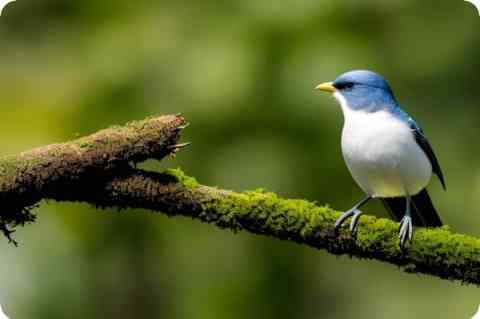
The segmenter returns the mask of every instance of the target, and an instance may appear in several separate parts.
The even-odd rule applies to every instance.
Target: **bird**
[[[5,7],[11,2],[16,1],[14,0],[0,0],[0,15],[2,14]]]
[[[466,0],[464,1],[469,2],[475,6],[479,14],[480,14],[480,0]]]
[[[446,190],[445,180],[437,158],[423,131],[414,119],[404,111],[397,101],[389,84],[380,74],[367,70],[353,70],[340,75],[332,82],[327,82],[317,85],[315,89],[331,93],[340,105],[344,119],[341,140],[341,147],[344,160],[353,178],[365,194],[364,198],[338,218],[335,224],[336,233],[347,219],[351,217],[350,231],[354,236],[357,232],[359,219],[362,214],[360,208],[372,199],[380,199],[393,219],[400,222],[399,233],[400,247],[404,248],[406,243],[413,238],[414,226],[427,227],[439,227],[443,225],[439,215],[434,207],[426,188],[433,174],[437,175],[444,190]]]

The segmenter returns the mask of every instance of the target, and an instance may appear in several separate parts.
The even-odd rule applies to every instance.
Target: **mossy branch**
[[[480,284],[480,239],[464,235],[451,233],[446,227],[434,229],[417,229],[413,241],[404,250],[400,250],[397,236],[398,224],[390,220],[366,216],[362,217],[356,239],[352,238],[345,228],[338,236],[333,233],[333,226],[340,213],[325,206],[321,207],[303,200],[283,199],[272,193],[257,191],[239,193],[201,185],[179,170],[168,170],[163,173],[147,172],[134,168],[129,163],[142,161],[148,158],[159,159],[178,150],[182,145],[176,144],[186,121],[180,116],[166,116],[133,123],[123,127],[112,128],[73,142],[49,146],[11,157],[0,159],[0,167],[3,175],[0,179],[0,197],[9,204],[1,215],[1,225],[7,236],[10,231],[7,225],[13,226],[33,220],[29,207],[42,199],[52,199],[58,201],[86,202],[101,208],[114,207],[119,209],[142,208],[172,216],[182,215],[220,227],[237,231],[241,230],[300,243],[335,254],[384,261],[398,266],[406,272],[430,274],[444,279],[458,280],[465,283]]]
[[[318,206],[313,203],[303,200],[283,199],[272,193],[261,191],[251,191],[240,193],[219,189],[198,184],[194,178],[186,176],[181,170],[168,170],[163,173],[147,172],[133,169],[103,185],[99,185],[89,193],[82,193],[83,198],[75,197],[76,200],[84,201],[100,207],[133,208],[142,208],[172,216],[185,216],[223,228],[235,231],[243,230],[252,233],[300,243],[338,255],[348,255],[354,257],[384,261],[398,266],[406,272],[429,274],[445,279],[458,280],[465,283],[480,284],[480,239],[464,235],[451,233],[447,227],[432,229],[417,229],[412,243],[403,250],[399,248],[398,231],[398,223],[386,219],[369,216],[362,217],[356,239],[352,238],[347,229],[343,229],[338,236],[333,233],[333,226],[340,213],[326,206]],[[51,198],[60,201],[74,199],[55,196]]]
[[[124,126],[112,127],[83,138],[66,143],[49,145],[28,151],[17,155],[0,158],[0,201],[2,205],[2,212],[0,216],[0,230],[9,238],[14,227],[35,220],[30,208],[52,193],[63,194],[73,197],[83,190],[116,176],[130,164],[144,161],[149,158],[160,159],[169,154],[175,153],[182,145],[176,144],[185,125],[185,119],[179,115],[173,116],[163,116],[130,123]]]

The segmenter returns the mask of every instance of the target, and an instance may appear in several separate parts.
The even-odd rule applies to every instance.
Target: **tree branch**
[[[413,243],[404,250],[400,250],[398,236],[398,223],[389,220],[367,216],[362,217],[357,238],[352,238],[346,228],[336,237],[333,232],[333,226],[340,213],[325,206],[321,207],[304,200],[283,199],[272,193],[261,191],[254,191],[239,193],[201,185],[192,178],[185,175],[179,170],[168,170],[162,174],[137,170],[131,170],[88,193],[82,192],[83,198],[67,198],[55,196],[51,199],[62,201],[78,200],[90,203],[98,207],[135,208],[143,208],[173,216],[180,215],[235,231],[244,230],[249,232],[308,245],[314,248],[326,250],[332,254],[379,260],[399,266],[406,272],[430,274],[444,279],[459,280],[465,283],[480,284],[480,240],[469,236],[451,233],[447,227],[432,229],[418,229],[414,237]]]
[[[3,209],[0,218],[0,229],[9,239],[13,227],[34,221],[34,217],[30,208],[52,193],[62,194],[66,193],[73,197],[79,192],[118,175],[126,167],[130,167],[129,163],[143,162],[147,159],[161,159],[165,156],[177,152],[182,145],[175,145],[185,124],[185,120],[181,115],[175,116],[163,116],[130,123],[122,127],[112,127],[68,143],[54,144],[24,152],[18,155],[0,158],[0,200]]]
[[[352,238],[346,228],[337,236],[332,233],[333,226],[340,213],[325,206],[321,207],[303,200],[283,199],[272,193],[257,191],[239,193],[201,185],[178,170],[168,170],[164,173],[146,172],[127,165],[132,161],[140,161],[150,158],[160,159],[178,148],[176,144],[185,122],[182,116],[169,116],[152,119],[122,127],[113,128],[73,142],[50,146],[0,160],[0,165],[6,173],[0,179],[1,190],[0,195],[10,203],[10,207],[17,210],[16,214],[2,215],[2,221],[16,225],[32,219],[18,219],[18,214],[31,214],[26,207],[36,203],[41,199],[51,199],[59,201],[87,202],[100,208],[113,207],[121,209],[132,208],[142,208],[164,213],[170,216],[182,215],[220,227],[237,231],[241,230],[300,243],[335,254],[383,261],[399,266],[406,272],[430,274],[444,279],[459,280],[465,283],[480,284],[480,239],[464,235],[451,233],[446,227],[434,229],[418,229],[411,244],[404,250],[400,250],[397,236],[398,224],[390,220],[366,216],[362,217],[356,239]]]

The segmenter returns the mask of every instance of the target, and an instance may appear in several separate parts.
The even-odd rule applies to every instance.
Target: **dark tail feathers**
[[[437,212],[434,207],[426,189],[425,189],[416,195],[411,197],[412,201],[412,221],[415,226],[428,227],[441,227],[443,224]],[[406,208],[406,200],[403,196],[398,198],[383,198],[382,201],[387,210],[395,220],[400,221],[404,217]]]

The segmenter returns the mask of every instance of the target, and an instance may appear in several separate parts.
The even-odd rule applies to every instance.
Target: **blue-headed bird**
[[[344,116],[344,124],[342,132],[341,146],[344,159],[353,178],[367,196],[339,218],[335,224],[336,231],[351,216],[350,230],[353,235],[356,233],[362,206],[373,198],[379,198],[393,218],[400,222],[399,235],[401,248],[413,235],[413,226],[430,227],[442,227],[442,222],[429,197],[426,188],[430,181],[433,172],[437,175],[444,189],[446,189],[444,178],[438,161],[431,146],[420,127],[401,107],[397,101],[390,86],[383,77],[373,72],[364,70],[357,70],[342,74],[333,82],[321,83],[316,89],[332,93],[340,105]]]

